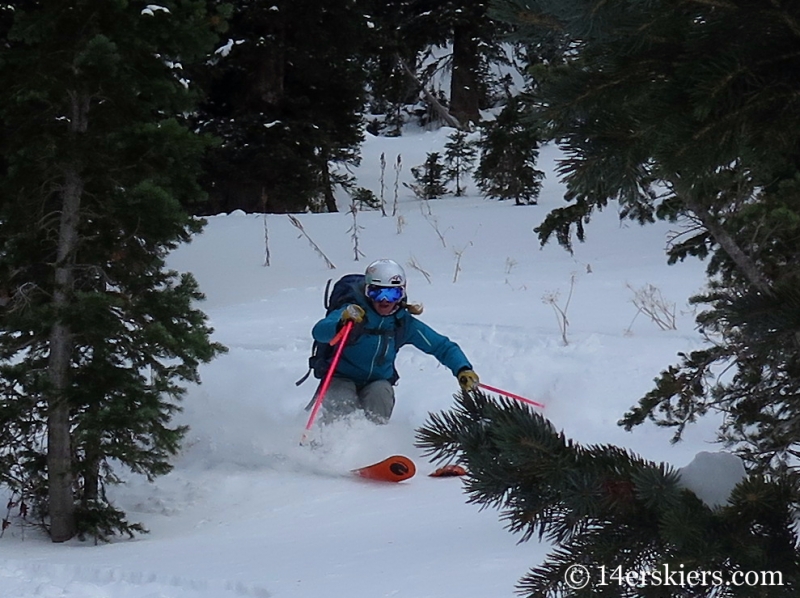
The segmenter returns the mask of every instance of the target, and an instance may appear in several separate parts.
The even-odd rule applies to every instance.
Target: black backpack
[[[331,287],[332,279],[328,280],[325,290],[324,305],[327,315],[333,311],[347,304],[358,303],[357,299],[363,291],[366,277],[362,274],[348,274],[343,276]],[[298,386],[304,382],[312,372],[317,379],[324,378],[332,362],[335,351],[335,347],[327,343],[313,341],[311,354],[308,360],[309,370],[303,377],[296,382]],[[362,334],[376,334],[376,332],[360,327],[354,327],[347,342],[352,342]],[[399,347],[400,334],[402,326],[400,321],[395,319],[396,324],[394,332],[396,347]],[[396,373],[393,382],[398,378]]]

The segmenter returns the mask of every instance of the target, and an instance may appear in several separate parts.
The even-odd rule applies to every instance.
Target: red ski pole
[[[301,440],[301,444],[304,444],[307,439],[310,430],[315,420],[331,381],[345,344],[353,326],[353,321],[348,321],[345,325],[330,342],[329,344],[333,346],[338,346],[330,366],[317,395]]]
[[[501,394],[519,401],[530,404],[536,407],[543,408],[546,406],[543,404],[521,396],[498,388],[481,383],[478,383],[478,386],[485,389],[496,393]]]

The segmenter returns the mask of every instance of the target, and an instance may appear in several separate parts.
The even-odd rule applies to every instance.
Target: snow
[[[660,371],[677,360],[676,353],[702,346],[687,299],[704,285],[703,264],[695,261],[667,267],[664,251],[671,225],[621,224],[612,208],[594,217],[587,228],[589,239],[571,254],[552,244],[541,249],[533,231],[549,210],[562,204],[563,188],[552,174],[558,152],[545,147],[539,165],[549,173],[539,205],[523,207],[480,198],[470,181],[467,197],[418,202],[402,184],[429,151],[442,151],[449,129],[394,138],[367,137],[357,183],[380,195],[380,155],[387,157],[384,194],[391,214],[397,156],[402,158],[397,217],[376,212],[357,213],[361,260],[354,261],[351,213],[296,215],[307,233],[337,268],[331,271],[286,216],[233,214],[210,217],[205,231],[169,257],[171,268],[194,272],[208,298],[202,306],[228,353],[201,369],[202,386],[190,388],[179,420],[192,426],[174,471],[152,483],[135,476],[111,491],[114,502],[152,533],[101,545],[76,540],[57,546],[16,519],[0,541],[0,595],[4,598],[298,598],[327,596],[421,598],[512,598],[517,580],[543,560],[550,547],[533,541],[524,543],[504,529],[497,512],[466,503],[459,478],[429,478],[433,468],[413,445],[415,431],[430,413],[450,408],[458,384],[434,359],[409,347],[400,351],[396,411],[389,425],[377,427],[361,419],[312,431],[320,448],[299,446],[308,415],[303,409],[314,389],[313,381],[297,387],[294,382],[305,372],[312,324],[323,314],[322,299],[326,280],[364,269],[371,260],[389,256],[407,267],[410,300],[426,305],[421,319],[460,344],[484,382],[545,404],[544,414],[577,442],[620,444],[652,460],[687,466],[699,451],[711,451],[717,421],[709,417],[687,430],[684,442],[670,445],[670,431],[647,425],[626,433],[616,422],[650,388]],[[347,471],[395,453],[406,454],[417,461],[418,476],[399,484],[381,484],[352,478]],[[632,290],[653,284],[676,309],[677,329],[664,331],[636,310]],[[713,463],[695,486],[698,492],[737,477]],[[572,284],[564,345],[556,305],[563,309]],[[265,267],[267,237],[271,264]],[[718,505],[724,497],[703,497]]]
[[[215,49],[215,54],[219,55],[223,57],[227,57],[233,49],[235,45],[240,45],[246,42],[243,40],[234,40],[229,38],[225,44],[216,50]]]
[[[726,504],[735,485],[746,477],[746,472],[742,460],[737,456],[729,453],[719,452],[714,453],[702,451],[687,465],[679,470],[681,485],[692,491],[708,505],[712,507],[722,506]]]
[[[159,5],[155,5],[151,4],[146,6],[141,12],[142,15],[151,16],[155,16],[155,12],[162,12],[170,14],[170,10],[167,8]]]

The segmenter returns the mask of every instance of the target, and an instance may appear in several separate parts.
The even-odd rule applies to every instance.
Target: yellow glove
[[[458,372],[457,378],[461,389],[465,391],[470,391],[476,389],[479,383],[479,377],[472,369],[466,369]]]
[[[351,321],[356,324],[361,323],[365,317],[365,310],[356,304],[349,304],[343,311],[340,317],[340,321],[344,323]]]

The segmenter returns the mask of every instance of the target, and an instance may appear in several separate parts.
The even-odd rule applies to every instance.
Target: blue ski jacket
[[[457,344],[411,315],[404,306],[391,315],[382,316],[374,310],[370,301],[365,297],[358,297],[355,302],[365,310],[365,320],[354,326],[336,369],[335,375],[352,380],[359,386],[378,380],[387,380],[393,383],[399,378],[394,367],[398,349],[407,344],[435,357],[441,364],[450,369],[454,376],[462,369],[472,369],[470,362]],[[312,336],[317,341],[327,343],[331,341],[341,327],[340,317],[347,304],[337,309],[315,324],[312,330]]]

